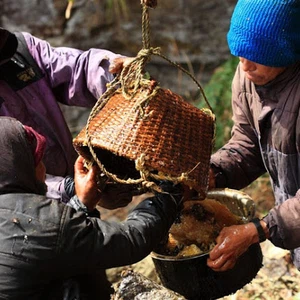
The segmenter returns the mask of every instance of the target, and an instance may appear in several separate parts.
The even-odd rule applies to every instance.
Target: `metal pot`
[[[188,299],[199,299],[203,300],[210,299],[216,299],[234,293],[252,280],[262,266],[262,252],[259,244],[253,244],[238,260],[234,268],[224,272],[215,272],[207,266],[207,259],[210,253],[207,253],[196,256],[181,258],[177,258],[173,256],[165,256],[155,252],[151,254],[157,273],[163,285],[168,288],[179,293]],[[244,193],[239,191],[228,189],[217,189],[208,192],[207,198],[213,199],[217,200],[226,205],[235,214],[243,218],[244,222],[248,222],[255,216],[255,205],[252,199]]]

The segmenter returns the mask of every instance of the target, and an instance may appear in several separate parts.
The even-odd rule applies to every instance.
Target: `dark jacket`
[[[149,254],[152,250],[166,235],[176,215],[176,203],[167,195],[157,195],[142,202],[130,213],[126,221],[120,223],[104,221],[98,218],[94,218],[56,201],[39,194],[39,183],[35,181],[33,156],[27,143],[22,125],[14,119],[0,118],[0,150],[2,154],[0,160],[0,299],[46,299],[53,287],[54,282],[79,275],[96,274],[98,270],[135,263]],[[98,295],[94,295],[94,299],[103,299]]]
[[[300,175],[300,166],[299,162],[300,150],[300,62],[289,67],[275,79],[271,82],[264,86],[257,86],[247,79],[241,67],[238,66],[232,85],[232,103],[234,124],[230,141],[212,156],[212,163],[217,174],[217,187],[227,187],[239,189],[245,187],[265,172],[269,173],[274,193],[276,207],[270,210],[269,214],[264,218],[270,231],[270,239],[276,246],[292,250],[292,257],[295,265],[300,268],[300,240]]]

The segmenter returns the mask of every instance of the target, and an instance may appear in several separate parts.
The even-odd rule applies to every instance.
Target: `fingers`
[[[222,247],[220,250],[220,246],[218,243],[210,252],[210,256],[209,256],[212,261],[216,260],[217,259],[223,255],[222,251]]]
[[[207,265],[212,269],[215,271],[225,271],[233,268],[239,256],[235,251],[227,251],[225,247],[223,242],[221,245],[216,245],[210,253],[210,255],[207,261]]]
[[[219,235],[216,240],[217,244],[216,245],[210,252],[209,259],[208,257],[207,264],[208,266],[215,271],[225,271],[230,269],[233,268],[236,262],[239,255],[236,251],[235,247],[232,247],[232,240],[226,236],[226,229],[224,228]]]
[[[78,156],[78,157],[75,162],[75,171],[79,171],[83,169],[84,162],[84,158],[82,156]]]
[[[111,62],[109,68],[109,72],[113,74],[117,74],[121,73],[122,69],[130,64],[135,58],[133,57],[117,57]]]
[[[222,256],[217,259],[213,261],[210,259],[207,260],[207,265],[213,270],[217,272],[220,272],[229,270],[233,268],[234,268],[235,265],[237,261],[237,258],[234,258],[228,259],[223,256]]]
[[[126,57],[119,57],[117,58],[116,58],[110,63],[109,70],[110,73],[115,74],[121,73],[122,70],[124,66],[126,59]]]
[[[211,250],[207,263],[208,266],[215,271],[225,271],[233,268],[235,265],[239,257],[248,249],[248,245],[238,245],[234,243],[234,239],[227,238],[223,239],[222,240],[219,235],[219,240],[217,245]]]
[[[94,165],[88,170],[87,175],[87,181],[95,184],[96,186],[97,182],[97,178],[98,168]]]

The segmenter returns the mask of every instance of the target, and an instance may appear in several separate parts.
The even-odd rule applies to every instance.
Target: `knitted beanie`
[[[232,54],[266,66],[277,67],[285,67],[300,60],[300,0],[238,0],[232,16],[230,27],[227,37],[229,48]]]

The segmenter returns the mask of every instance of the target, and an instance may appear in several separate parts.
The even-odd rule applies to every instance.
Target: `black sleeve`
[[[177,204],[169,194],[157,194],[155,197],[149,198],[140,203],[128,216],[127,220],[123,222],[111,222],[87,216],[83,213],[76,212],[70,208],[67,208],[60,242],[61,246],[61,250],[69,260],[74,260],[78,264],[91,264],[100,268],[110,268],[135,263],[148,255],[168,233],[169,228],[175,219],[177,211]],[[68,253],[73,254],[68,257]]]

